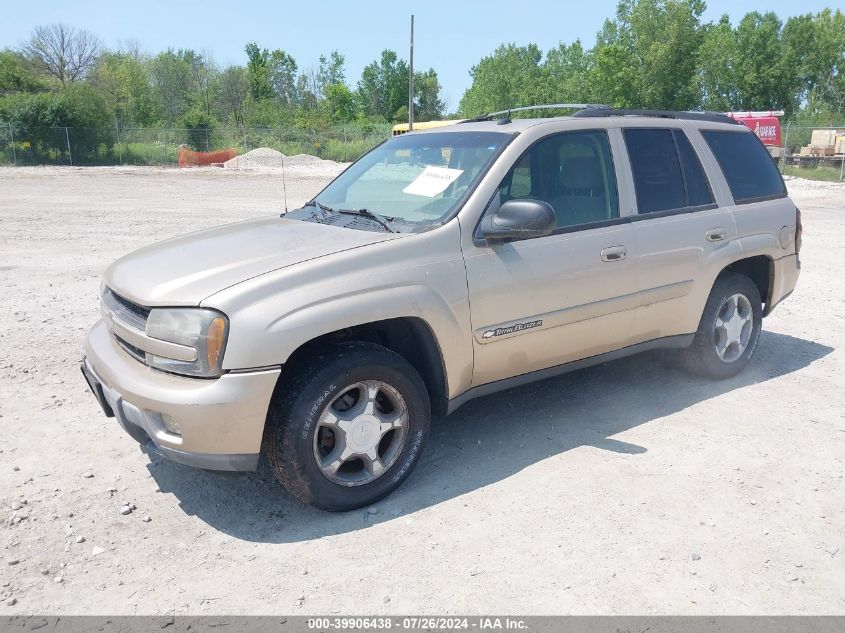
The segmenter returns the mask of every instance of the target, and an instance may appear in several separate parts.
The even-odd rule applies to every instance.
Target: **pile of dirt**
[[[300,166],[317,165],[328,163],[338,164],[335,161],[325,160],[315,156],[306,154],[296,154],[296,155],[285,157],[285,166],[291,166],[296,167]]]
[[[229,160],[224,163],[225,168],[231,169],[265,171],[277,171],[283,168],[295,170],[301,168],[321,168],[336,169],[344,164],[305,154],[298,154],[291,156],[287,156],[276,150],[269,148],[257,148]]]
[[[281,168],[284,155],[280,152],[270,148],[257,148],[248,152],[225,161],[224,167],[232,169],[254,169]]]

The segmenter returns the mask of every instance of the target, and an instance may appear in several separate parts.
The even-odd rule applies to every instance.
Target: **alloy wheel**
[[[730,296],[725,300],[717,313],[714,330],[714,343],[718,357],[724,362],[731,363],[740,358],[749,344],[754,325],[752,305],[749,299],[743,294],[737,293]]]
[[[403,397],[394,387],[380,380],[369,380],[347,386],[321,414],[314,437],[314,457],[323,475],[335,483],[346,486],[356,486],[370,483],[379,477],[391,467],[401,453],[407,436],[408,420],[408,408]]]

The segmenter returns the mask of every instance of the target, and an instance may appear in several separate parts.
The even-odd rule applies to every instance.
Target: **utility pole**
[[[414,67],[413,63],[414,43],[414,16],[412,13],[410,21],[410,41],[409,64],[409,83],[408,106],[408,130],[409,132],[413,131],[414,119]]]

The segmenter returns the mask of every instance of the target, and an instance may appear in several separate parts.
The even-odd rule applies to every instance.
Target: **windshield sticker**
[[[463,173],[463,170],[428,165],[416,179],[403,189],[404,193],[429,197],[433,197],[442,192]]]

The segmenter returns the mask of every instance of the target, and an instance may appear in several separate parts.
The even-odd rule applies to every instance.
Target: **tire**
[[[293,495],[303,502],[328,511],[347,511],[371,504],[389,494],[401,484],[417,463],[429,434],[431,416],[429,399],[425,385],[418,372],[401,356],[382,346],[366,342],[346,342],[335,346],[316,350],[311,358],[291,369],[289,379],[280,384],[271,403],[264,449],[276,479]]]
[[[735,273],[728,273],[719,276],[714,284],[703,311],[699,326],[691,346],[684,352],[683,359],[687,369],[700,375],[714,379],[726,379],[739,373],[749,362],[758,344],[762,323],[762,302],[757,287],[749,277]]]

